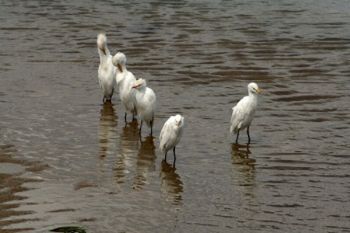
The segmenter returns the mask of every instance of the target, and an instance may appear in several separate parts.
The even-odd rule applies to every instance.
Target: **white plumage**
[[[140,129],[140,136],[141,134],[142,124],[144,120],[146,122],[147,126],[151,128],[151,134],[149,135],[152,135],[153,129],[154,115],[156,104],[156,96],[154,92],[151,88],[147,87],[146,81],[143,79],[139,79],[135,82],[134,83],[133,87],[136,91],[135,94],[136,106],[136,110],[139,118],[141,122]]]
[[[236,141],[237,144],[238,142],[239,134],[240,130],[247,128],[248,142],[249,144],[250,142],[249,127],[253,119],[255,111],[256,111],[258,103],[258,95],[261,91],[256,83],[249,83],[248,86],[248,93],[249,95],[244,97],[238,102],[236,106],[232,108],[233,112],[232,111],[230,132],[233,133],[237,134]]]
[[[183,117],[179,114],[175,116],[171,116],[165,123],[160,133],[160,148],[161,152],[165,153],[165,162],[166,160],[167,152],[172,149],[173,149],[174,159],[173,165],[175,166],[176,157],[175,150],[176,145],[178,144],[182,136],[184,123],[184,117]]]
[[[117,67],[115,79],[119,88],[119,92],[120,98],[122,103],[125,108],[125,120],[126,122],[127,112],[130,112],[133,116],[133,120],[136,113],[135,98],[135,91],[132,87],[132,86],[136,80],[133,74],[127,70],[126,66],[126,62],[127,60],[125,54],[119,52],[113,57],[112,61],[114,66]]]
[[[109,50],[108,51],[107,43],[107,39],[105,34],[98,34],[97,41],[97,45],[98,51],[100,58],[100,62],[98,72],[98,77],[100,88],[102,89],[103,93],[103,102],[106,101],[111,101],[114,91],[116,81],[115,80],[116,68],[113,66],[112,61],[112,57]]]

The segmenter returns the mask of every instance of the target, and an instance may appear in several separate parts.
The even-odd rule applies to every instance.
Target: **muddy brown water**
[[[0,232],[45,232],[60,226],[81,226],[89,232],[350,232],[350,129],[349,93],[350,85],[350,6],[349,1],[268,1],[200,1],[183,1],[16,1],[1,1],[0,13]],[[123,51],[127,56],[129,69],[138,77],[146,78],[158,97],[154,139],[148,136],[148,129],[144,128],[141,143],[138,137],[137,122],[124,124],[124,112],[117,94],[113,98],[113,104],[102,105],[97,79],[98,56],[96,48],[96,36],[99,31],[107,32],[111,52]],[[233,144],[235,138],[228,133],[231,108],[246,92],[246,84],[255,80],[266,92],[261,96],[260,106],[251,128],[252,143],[247,148],[245,132],[241,134],[240,145]],[[161,127],[167,118],[177,112],[185,116],[186,126],[183,138],[177,149],[176,170],[166,163],[158,149],[158,137]]]

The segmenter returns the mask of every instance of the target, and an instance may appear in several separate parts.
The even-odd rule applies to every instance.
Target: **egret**
[[[112,98],[114,91],[116,81],[115,80],[116,68],[113,66],[112,61],[112,57],[109,50],[107,46],[107,39],[105,34],[99,33],[97,39],[97,45],[98,51],[100,58],[100,62],[98,70],[98,77],[100,88],[102,89],[103,93],[103,102],[108,101],[110,102]]]
[[[262,92],[261,91],[256,83],[253,82],[248,84],[248,93],[249,95],[242,98],[236,105],[236,106],[232,108],[233,112],[232,111],[230,132],[233,133],[237,134],[236,141],[237,144],[238,142],[239,134],[240,130],[247,128],[248,141],[248,145],[250,143],[250,139],[249,128],[254,116],[254,114],[257,108],[258,102],[258,94]]]
[[[124,117],[126,123],[127,113],[128,112],[130,112],[133,116],[133,120],[136,113],[135,102],[135,91],[132,87],[133,83],[137,80],[136,79],[132,73],[127,70],[126,65],[127,60],[125,54],[120,52],[116,53],[118,54],[115,54],[112,60],[114,66],[117,67],[116,75],[115,79],[119,88],[119,93],[122,104],[123,104],[126,111]]]
[[[173,153],[174,157],[173,166],[175,166],[176,157],[175,150],[176,145],[178,144],[181,138],[183,131],[184,121],[184,117],[179,114],[175,116],[171,116],[165,123],[160,133],[160,148],[161,152],[165,153],[165,162],[167,158],[167,152],[171,149],[173,149]]]
[[[142,125],[143,121],[145,121],[147,125],[147,126],[151,128],[151,134],[150,134],[152,137],[154,118],[154,113],[156,105],[156,96],[154,92],[151,88],[147,87],[146,81],[144,79],[140,78],[134,82],[133,88],[136,90],[135,94],[136,106],[136,111],[141,122],[140,126],[140,130],[139,132],[141,136]]]

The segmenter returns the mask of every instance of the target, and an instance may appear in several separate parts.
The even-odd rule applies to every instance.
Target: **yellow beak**
[[[259,88],[258,87],[257,92],[259,94],[263,92],[263,89]]]

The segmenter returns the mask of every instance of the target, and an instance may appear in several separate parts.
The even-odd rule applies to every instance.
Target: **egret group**
[[[140,121],[139,133],[141,138],[141,133],[143,122],[150,128],[150,134],[152,137],[156,104],[156,96],[153,90],[147,86],[147,81],[141,78],[136,79],[132,72],[128,71],[126,67],[127,59],[124,53],[119,52],[112,56],[107,45],[107,38],[105,34],[101,33],[97,35],[97,45],[100,62],[98,70],[98,79],[100,87],[103,93],[103,102],[111,101],[116,86],[118,87],[120,99],[124,107],[125,111],[124,119],[127,123],[127,114],[130,113],[133,121],[136,115]],[[256,83],[253,82],[248,84],[248,96],[243,97],[232,109],[232,114],[230,124],[230,132],[236,135],[236,143],[238,143],[239,134],[241,130],[247,129],[248,145],[251,139],[249,133],[249,129],[258,105],[258,95],[261,91]],[[178,114],[174,116],[170,116],[163,126],[160,133],[160,144],[159,148],[164,155],[166,162],[168,150],[173,150],[173,166],[175,167],[176,156],[175,152],[175,148],[182,136],[184,124],[184,117]]]

